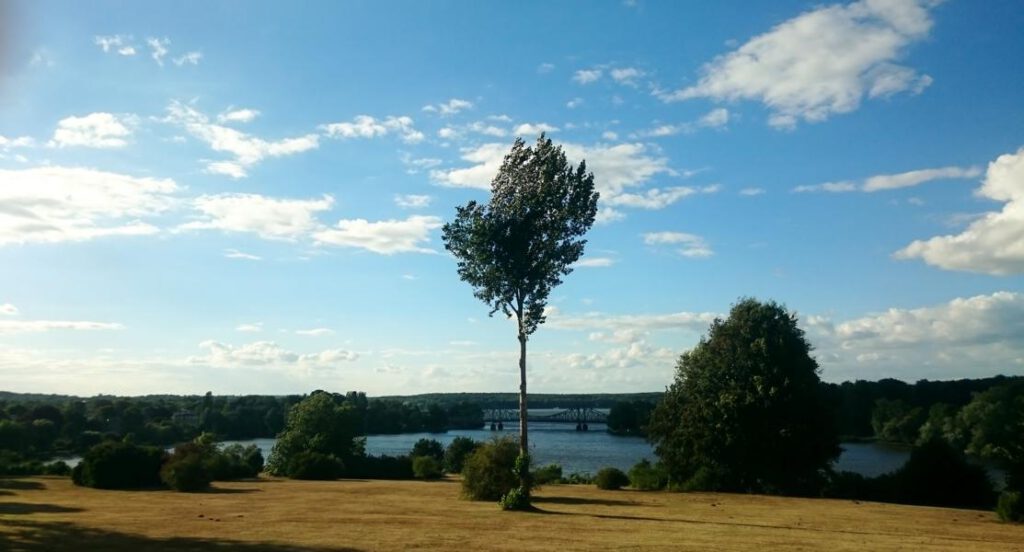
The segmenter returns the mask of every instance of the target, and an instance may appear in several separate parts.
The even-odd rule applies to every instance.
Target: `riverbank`
[[[1024,527],[999,523],[991,512],[918,507],[849,501],[703,493],[602,491],[590,486],[550,485],[536,494],[537,513],[500,512],[495,504],[460,500],[458,482],[363,481],[309,482],[274,479],[218,484],[213,492],[192,494],[163,491],[105,491],[75,487],[64,478],[0,479],[0,550],[210,551],[219,550],[313,552],[331,550],[577,550],[649,548],[659,550],[714,549],[741,550],[790,549],[867,550],[1019,550],[1024,538]]]

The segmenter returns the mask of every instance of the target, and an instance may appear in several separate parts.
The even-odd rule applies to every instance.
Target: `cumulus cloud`
[[[558,308],[550,307],[545,312],[548,321],[545,326],[561,330],[614,331],[622,331],[647,332],[661,330],[678,329],[702,333],[719,314],[707,312],[693,312],[685,311],[662,314],[613,314],[594,312],[578,315],[564,315]]]
[[[217,115],[217,121],[221,123],[230,123],[234,122],[239,123],[247,123],[253,121],[261,114],[259,110],[245,108],[239,109],[230,109]]]
[[[646,130],[640,131],[637,135],[647,137],[662,137],[673,136],[679,134],[688,134],[693,133],[705,128],[718,129],[724,129],[730,120],[730,114],[728,110],[724,108],[716,108],[694,121],[686,122],[678,124],[662,124]]]
[[[677,253],[685,257],[692,258],[703,258],[712,256],[713,252],[705,239],[697,235],[679,232],[664,231],[643,234],[644,243],[648,245],[659,246],[667,245],[674,246],[678,246]]]
[[[146,41],[147,45],[150,47],[152,60],[153,59],[158,65],[163,66],[163,59],[169,52],[168,47],[170,43],[170,40],[166,38],[161,39],[149,37]]]
[[[213,151],[229,153],[235,157],[231,161],[212,161],[207,163],[207,171],[216,174],[222,174],[236,178],[247,177],[247,169],[270,157],[280,157],[292,155],[320,147],[317,134],[311,134],[274,141],[270,141],[255,137],[235,129],[211,122],[209,117],[188,105],[175,101],[167,109],[168,115],[163,121],[180,126],[197,139],[207,144]]]
[[[747,187],[749,188],[744,188],[739,191],[740,195],[749,197],[762,195],[766,193],[765,189],[757,187]]]
[[[430,112],[435,112],[445,116],[449,115],[453,115],[465,110],[474,108],[474,104],[470,101],[456,98],[452,98],[447,102],[441,103],[434,105],[427,105],[423,107],[423,111]]]
[[[95,148],[119,148],[127,145],[127,139],[131,134],[130,124],[133,118],[129,116],[119,116],[109,113],[98,112],[80,117],[71,116],[60,120],[51,140],[48,145],[52,147],[66,147],[77,146]]]
[[[362,138],[366,139],[387,136],[393,134],[398,135],[403,142],[410,143],[419,143],[426,137],[423,133],[415,129],[413,120],[406,116],[389,116],[383,119],[379,119],[366,115],[358,115],[352,121],[332,123],[320,126],[328,137],[343,139]]]
[[[105,236],[154,234],[159,231],[156,227],[140,220],[159,215],[172,207],[175,201],[174,195],[179,189],[173,180],[132,176],[83,168],[50,166],[18,170],[0,170],[0,220],[0,245],[32,243],[49,243],[71,241],[85,241]]]
[[[409,216],[403,220],[387,220],[371,222],[364,219],[340,220],[335,226],[314,232],[312,236],[318,244],[365,249],[375,253],[387,255],[410,252],[423,253],[437,253],[426,245],[430,240],[429,236],[431,231],[441,227],[442,221],[438,216]]]
[[[132,56],[137,53],[135,47],[131,44],[132,38],[130,35],[122,35],[121,34],[108,36],[94,36],[94,43],[101,48],[104,53],[114,53],[124,56]]]
[[[438,184],[446,187],[463,188],[490,189],[490,182],[497,173],[505,156],[510,148],[504,143],[488,143],[475,148],[462,149],[461,158],[474,165],[466,168],[443,170],[439,169],[431,171],[431,179]]]
[[[125,327],[121,324],[117,323],[86,321],[46,320],[35,320],[0,318],[0,334],[27,333],[38,333],[59,330],[82,331],[113,330],[119,330]],[[11,304],[2,304],[0,308],[0,315],[11,316],[18,316],[19,310]]]
[[[615,68],[610,70],[609,74],[613,80],[617,83],[632,86],[636,86],[636,79],[644,76],[646,74],[641,70],[634,67],[625,67],[623,68]]]
[[[847,4],[818,7],[780,24],[764,34],[754,37],[734,51],[719,57],[704,66],[698,84],[671,92],[658,92],[663,101],[678,101],[696,98],[709,98],[720,101],[755,100],[764,103],[772,112],[769,122],[774,127],[791,128],[799,121],[816,122],[857,109],[864,98],[886,97],[903,92],[918,94],[931,83],[931,78],[898,63],[911,45],[927,38],[933,23],[929,9],[937,3],[933,0],[863,0]]]
[[[598,81],[603,74],[603,70],[594,68],[596,69],[591,69],[577,70],[574,74],[572,78],[574,81],[580,84],[587,84]]]
[[[191,204],[198,214],[198,219],[179,226],[179,230],[206,230],[213,229],[234,232],[254,233],[265,239],[286,240],[293,240],[306,235],[319,226],[316,214],[331,209],[334,203],[333,197],[325,195],[318,199],[281,199],[255,194],[228,193],[230,194],[204,195],[194,199]]]
[[[615,207],[627,207],[652,210],[661,209],[673,204],[686,197],[696,194],[705,194],[718,192],[718,187],[710,186],[701,188],[681,186],[662,189],[658,188],[649,189],[639,193],[621,193],[617,195],[611,195],[603,204]]]
[[[399,207],[407,209],[416,209],[425,208],[429,206],[432,200],[432,197],[428,195],[408,194],[396,195],[394,197],[395,204]]]
[[[9,316],[15,316],[19,314],[19,309],[15,306],[9,303],[0,304],[0,315]]]
[[[203,56],[201,52],[193,51],[173,59],[173,63],[177,66],[190,65],[198,65]]]
[[[1002,210],[987,213],[974,220],[963,232],[953,235],[939,236],[924,240],[917,240],[894,254],[897,259],[920,258],[928,264],[949,270],[957,270],[998,275],[1024,274],[1024,146],[1013,153],[1001,155],[989,164],[982,186],[975,192],[977,196],[987,199],[1004,202]]]
[[[237,346],[211,340],[200,343],[199,347],[206,350],[206,355],[189,357],[188,361],[193,364],[224,368],[258,367],[299,371],[336,368],[339,364],[357,360],[359,356],[356,352],[340,349],[331,349],[315,353],[301,354],[286,349],[271,341],[259,341]]]
[[[0,135],[0,151],[5,152],[18,148],[27,148],[34,147],[36,143],[34,139],[28,136],[21,136],[13,138],[10,138]]]
[[[418,174],[420,171],[433,168],[438,166],[443,162],[439,159],[435,158],[415,158],[407,153],[402,153],[401,160],[406,169],[406,174]]]
[[[532,137],[544,133],[559,132],[559,128],[549,124],[541,122],[543,123],[526,123],[516,126],[513,133],[520,136]]]
[[[615,264],[616,260],[610,257],[588,257],[577,262],[572,266],[579,268],[588,268],[609,267]]]

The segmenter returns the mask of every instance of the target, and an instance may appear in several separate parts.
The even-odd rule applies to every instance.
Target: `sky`
[[[1024,374],[1024,21],[1020,1],[915,0],[655,2],[600,2],[4,2],[0,15],[0,390],[88,395],[169,393],[272,394],[359,390],[375,395],[452,391],[516,391],[518,347],[514,325],[474,298],[440,239],[440,227],[468,200],[487,201],[490,181],[517,136],[531,143],[543,132],[593,171],[601,199],[585,255],[550,297],[547,321],[529,341],[529,389],[534,392],[658,392],[671,382],[677,358],[741,297],[776,300],[797,314],[827,382],[890,377],[909,381]]]

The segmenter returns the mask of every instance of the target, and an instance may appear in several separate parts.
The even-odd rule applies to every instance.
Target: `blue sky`
[[[8,390],[75,393],[277,393],[359,389],[376,395],[438,391],[513,391],[517,382],[515,329],[472,297],[440,242],[440,225],[469,199],[485,200],[493,171],[517,135],[531,141],[543,131],[592,169],[603,198],[584,261],[551,296],[549,320],[530,341],[530,389],[540,392],[661,390],[671,380],[675,359],[741,296],[778,300],[798,313],[827,380],[951,378],[1024,373],[1024,42],[1024,12],[1016,1],[865,0],[830,4],[797,1],[688,3],[639,1],[592,3],[243,2],[168,4],[17,2],[4,4],[0,65],[0,385]]]

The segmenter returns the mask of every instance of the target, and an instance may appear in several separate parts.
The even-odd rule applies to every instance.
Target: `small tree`
[[[598,193],[594,189],[593,173],[587,173],[585,161],[573,168],[561,148],[542,135],[534,147],[528,147],[522,139],[516,140],[491,184],[491,200],[485,205],[472,201],[457,210],[456,218],[442,228],[445,246],[457,259],[459,277],[473,286],[475,296],[491,307],[490,315],[500,311],[509,317],[515,316],[520,350],[519,370],[520,451],[524,464],[528,456],[526,350],[528,337],[545,321],[544,311],[550,291],[562,282],[562,277],[572,272],[571,267],[583,254],[586,241],[582,237],[594,223],[597,210]],[[521,491],[528,497],[529,479],[528,468],[520,471]]]
[[[837,434],[821,390],[817,364],[795,316],[776,303],[745,299],[734,305],[727,320],[715,319],[707,336],[678,360],[676,377],[652,415],[648,433],[674,484],[696,490],[783,493],[813,493],[821,473],[839,453]]]
[[[360,422],[356,408],[344,399],[322,391],[314,391],[310,396],[293,406],[289,412],[285,428],[278,436],[267,463],[268,473],[280,476],[291,476],[288,472],[293,471],[292,460],[302,455],[302,463],[309,463],[311,457],[321,464],[322,457],[333,457],[342,465],[364,454],[365,438],[358,437]],[[310,456],[305,453],[314,453],[319,456]]]

